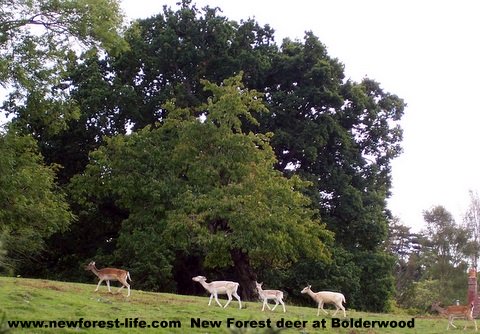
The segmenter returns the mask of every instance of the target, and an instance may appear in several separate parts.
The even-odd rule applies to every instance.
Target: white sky
[[[453,214],[457,222],[461,222],[469,203],[469,190],[478,191],[480,187],[478,147],[479,139],[479,105],[474,101],[480,94],[478,81],[480,77],[480,1],[474,0],[443,1],[439,0],[319,0],[315,1],[247,0],[238,1],[198,0],[196,4],[199,9],[207,4],[212,7],[218,6],[228,18],[235,20],[254,18],[261,24],[268,24],[275,29],[278,45],[284,37],[303,38],[305,30],[312,30],[327,47],[330,56],[337,58],[345,64],[346,76],[358,81],[367,76],[379,82],[384,90],[404,98],[408,105],[402,124],[404,131],[404,153],[393,162],[393,195],[389,201],[389,209],[405,224],[419,231],[424,225],[422,211],[441,204]],[[176,1],[122,0],[123,9],[129,18],[149,17],[160,12],[164,4],[175,7]]]

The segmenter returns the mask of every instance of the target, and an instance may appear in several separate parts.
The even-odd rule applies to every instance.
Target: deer
[[[433,311],[437,311],[439,314],[447,316],[448,318],[447,331],[450,326],[457,328],[453,323],[453,319],[458,319],[460,318],[468,320],[473,321],[476,332],[477,330],[477,324],[473,316],[474,303],[472,302],[468,305],[455,305],[447,306],[446,308],[440,307],[439,302],[434,302],[431,308]],[[468,322],[463,329],[465,330],[468,324]]]
[[[84,269],[88,271],[89,270],[93,272],[99,279],[98,284],[94,292],[97,292],[102,282],[105,281],[109,292],[111,293],[110,285],[110,281],[119,281],[122,285],[117,293],[118,293],[125,287],[127,287],[128,291],[127,297],[131,296],[130,295],[130,286],[127,282],[127,278],[131,282],[132,280],[128,271],[120,269],[110,268],[106,268],[100,269],[96,268],[95,261],[91,261]]]
[[[239,304],[239,309],[242,309],[240,296],[238,295],[237,291],[239,287],[239,283],[231,281],[213,281],[209,283],[206,282],[207,278],[204,276],[197,276],[192,278],[193,281],[198,282],[210,293],[210,297],[208,305],[209,306],[211,305],[212,299],[214,296],[217,303],[220,307],[226,308],[232,300],[232,295],[238,300]],[[227,302],[224,306],[219,302],[218,298],[218,294],[226,294],[228,298]]]
[[[284,305],[283,298],[283,292],[279,290],[263,290],[262,288],[263,282],[259,283],[255,281],[256,288],[260,298],[263,302],[262,313],[265,309],[265,305],[266,306],[270,309],[268,305],[268,300],[274,300],[277,304],[270,310],[274,311],[276,307],[280,304],[282,305],[284,313],[285,311],[286,313],[285,303]]]
[[[326,291],[314,292],[311,289],[311,285],[307,285],[301,292],[303,294],[308,294],[314,301],[318,303],[318,307],[317,316],[319,316],[320,309],[327,314],[329,313],[323,309],[323,304],[335,304],[336,310],[332,316],[334,317],[337,313],[339,309],[343,310],[344,317],[346,317],[346,312],[343,303],[346,303],[344,295],[342,293]]]

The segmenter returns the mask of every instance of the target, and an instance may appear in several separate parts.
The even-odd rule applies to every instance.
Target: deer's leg
[[[336,305],[335,304],[336,308],[336,309],[332,316],[333,317],[336,315],[339,309],[340,308]]]
[[[232,299],[232,295],[231,293],[227,293],[228,300],[227,303],[222,307],[226,308],[231,301]]]
[[[286,312],[285,304],[284,303],[282,299],[280,299],[280,302],[282,305],[284,313]]]
[[[344,306],[342,305],[341,304],[341,308],[343,312],[344,316],[345,319],[346,316],[346,311]]]
[[[219,302],[218,298],[218,294],[216,293],[214,293],[214,296],[217,303],[221,308],[222,306],[223,305]]]
[[[262,311],[266,310],[265,309],[266,304],[267,306],[267,299],[265,299],[263,300],[263,304]]]
[[[238,300],[239,304],[239,309],[243,308],[242,307],[241,304],[241,300],[239,295],[238,295],[237,291],[234,291],[233,294],[234,297]]]
[[[324,310],[323,306],[324,304],[324,303],[322,300],[319,304],[319,311],[320,309],[326,314],[328,314],[328,312]]]
[[[96,291],[98,291],[100,286],[103,281],[103,279],[100,279],[95,290]]]
[[[210,296],[208,306],[210,306],[214,295],[213,292]]]

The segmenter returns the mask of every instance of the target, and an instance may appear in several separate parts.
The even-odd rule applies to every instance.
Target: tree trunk
[[[240,285],[240,289],[239,293],[243,301],[244,300],[255,300],[256,298],[255,286],[254,282],[256,281],[257,277],[250,264],[248,254],[244,253],[241,250],[235,249],[231,251],[231,256],[233,260],[234,264],[233,269],[237,280]]]

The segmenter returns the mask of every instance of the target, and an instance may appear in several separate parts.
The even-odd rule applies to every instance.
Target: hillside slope
[[[283,313],[279,307],[273,312],[261,312],[261,302],[246,302],[240,311],[235,300],[225,310],[215,305],[208,307],[208,298],[200,297],[148,292],[133,290],[130,298],[126,298],[126,292],[110,294],[104,284],[97,293],[94,284],[82,284],[30,279],[0,277],[0,312],[4,314],[11,327],[16,324],[20,327],[22,323],[11,321],[37,321],[36,325],[43,328],[33,328],[34,323],[23,323],[23,329],[11,329],[6,332],[17,333],[209,333],[278,333],[278,325],[283,326],[281,333],[346,333],[350,334],[363,333],[444,333],[447,323],[446,319],[413,319],[408,315],[370,314],[348,310],[347,300],[347,319],[333,320],[330,315],[316,316],[316,306],[312,303],[312,307],[299,307],[291,306],[286,299],[287,312]],[[372,321],[383,321],[392,325],[396,324],[396,328],[379,328],[379,323],[372,324]],[[465,322],[457,319],[456,323],[463,326]],[[119,290],[116,285],[111,291]],[[342,329],[342,324],[348,327]],[[413,329],[407,326],[414,325]],[[403,329],[398,327],[404,325]]]

